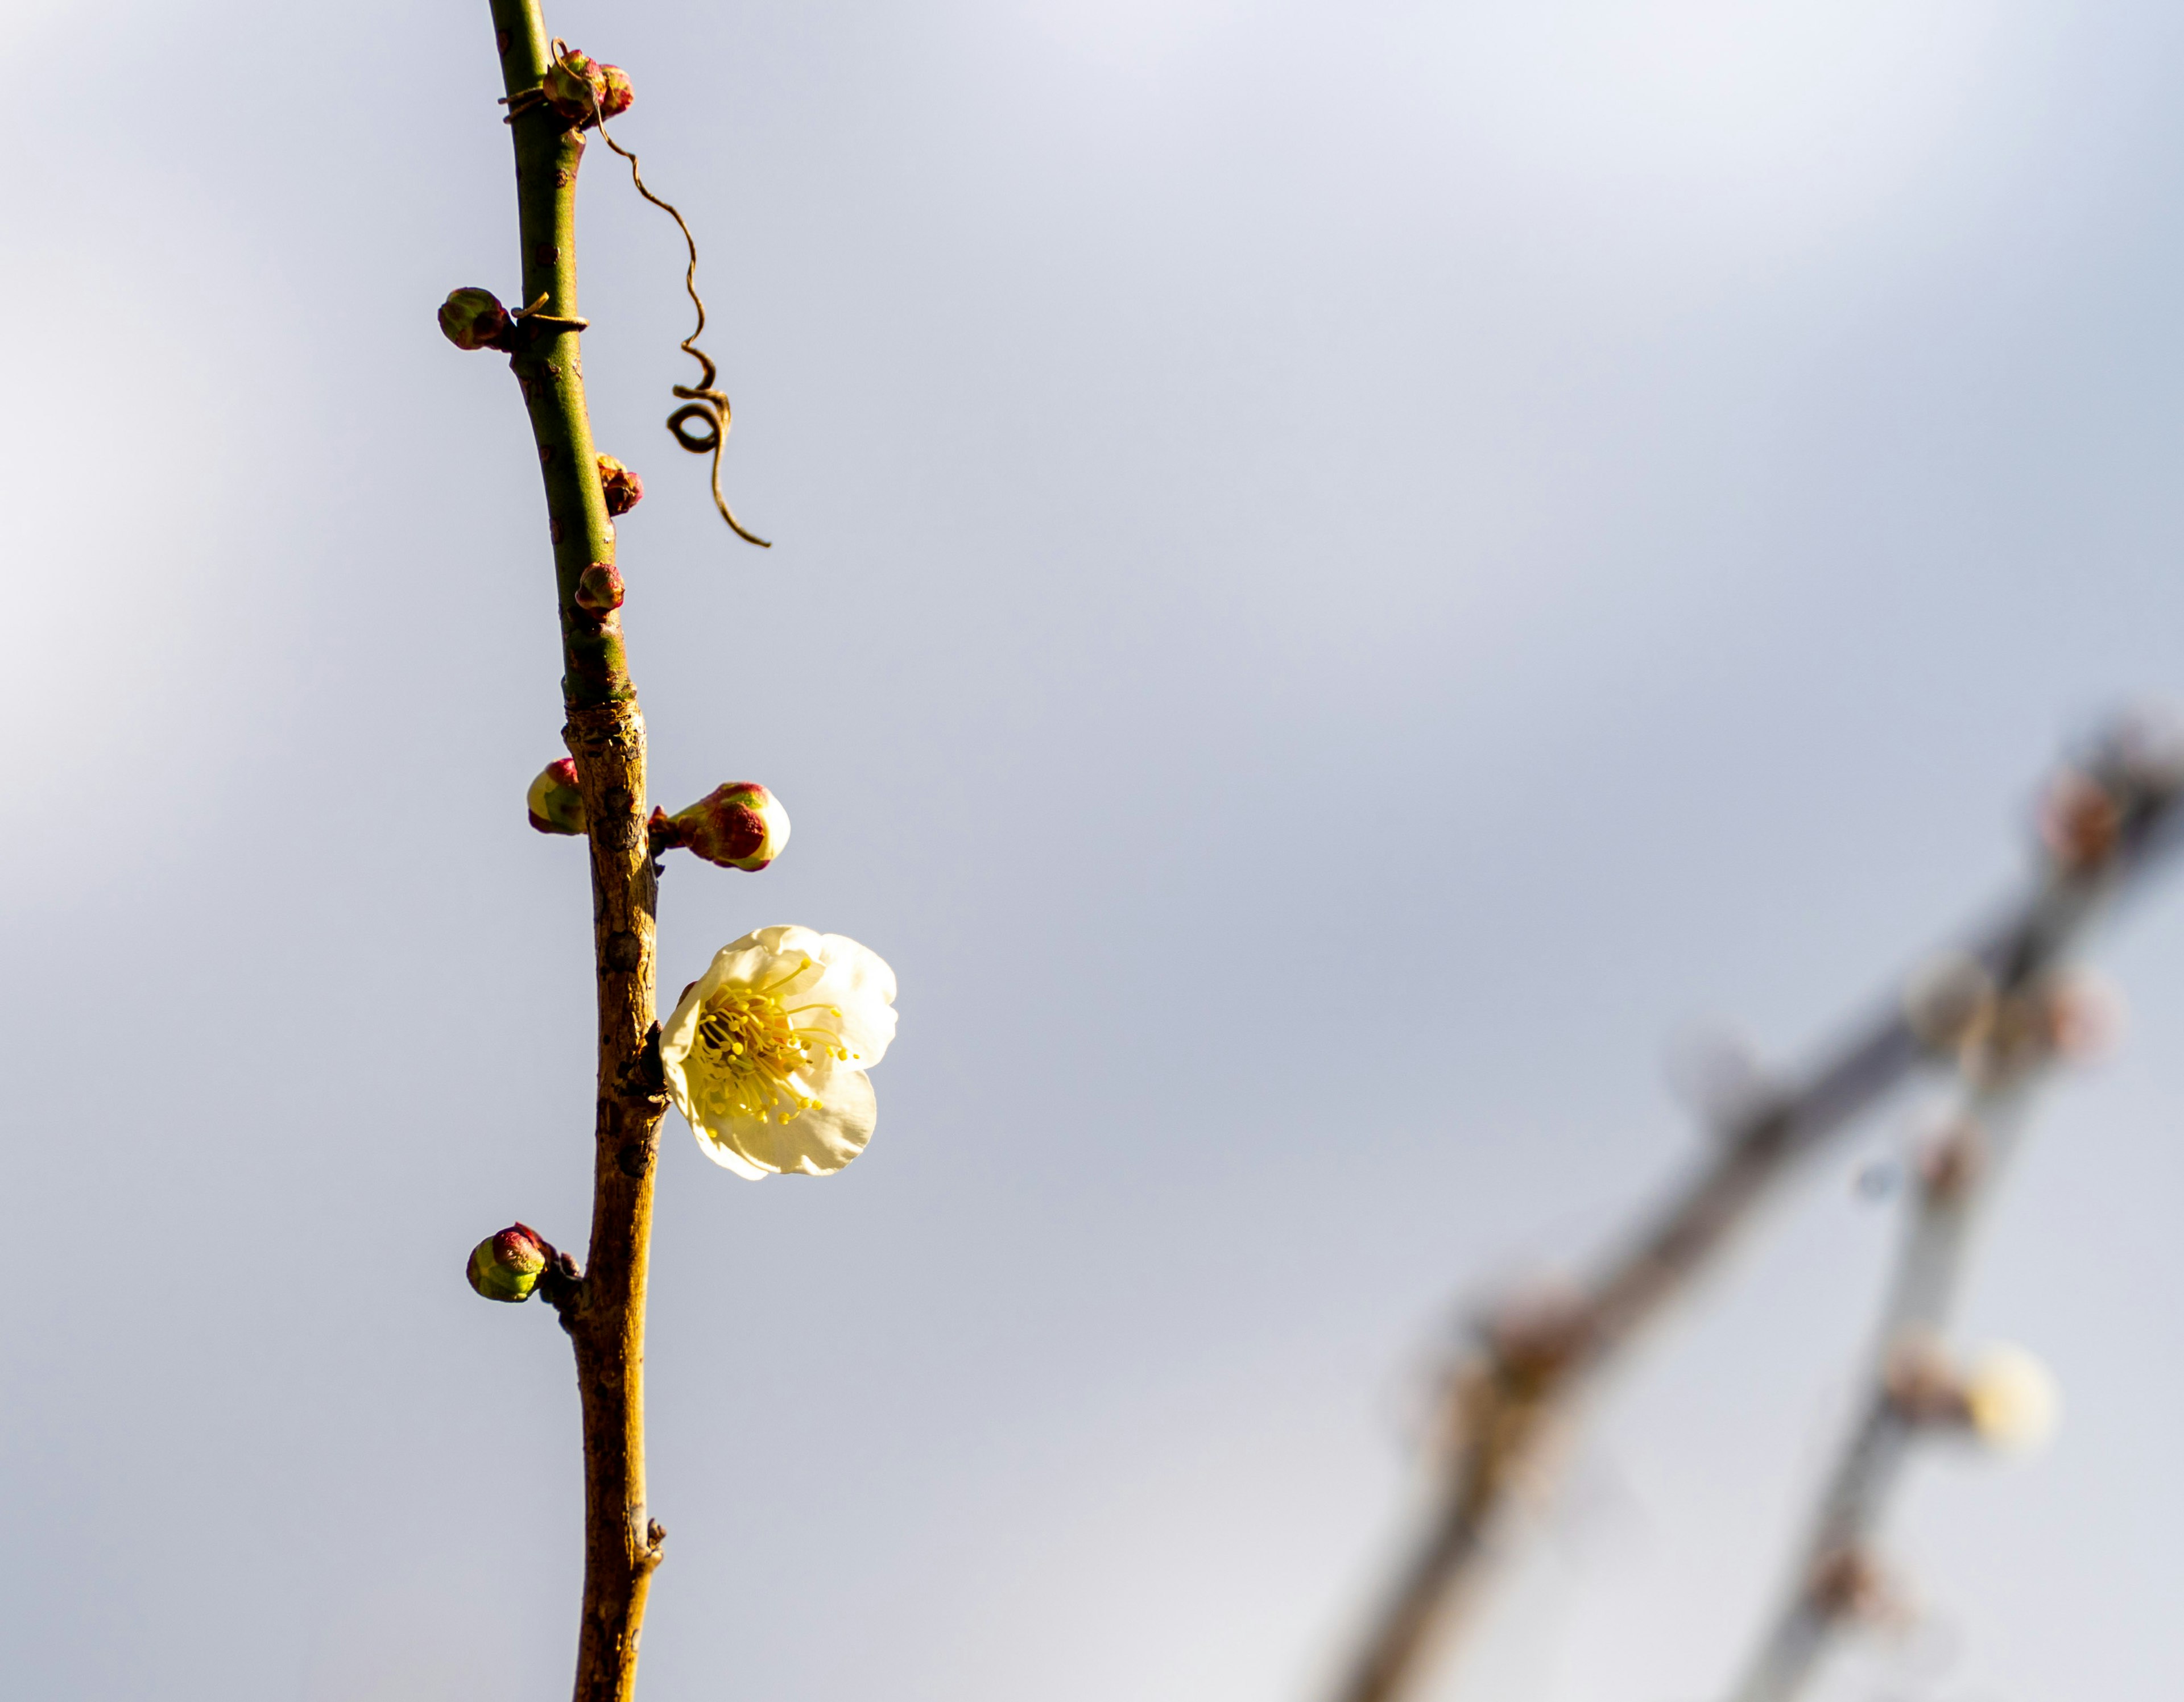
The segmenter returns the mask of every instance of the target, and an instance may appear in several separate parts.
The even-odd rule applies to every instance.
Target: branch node
[[[549,1265],[539,1278],[535,1292],[552,1306],[564,1331],[573,1337],[576,1320],[582,1309],[584,1293],[582,1268],[571,1254],[548,1248]]]
[[[1852,1544],[1830,1551],[1818,1560],[1808,1579],[1807,1599],[1814,1613],[1827,1622],[1875,1624],[1908,1618],[1908,1608],[1902,1594],[1873,1555],[1864,1549]]]

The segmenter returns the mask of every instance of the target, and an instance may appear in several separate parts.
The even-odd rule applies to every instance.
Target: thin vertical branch
[[[1645,1217],[1623,1249],[1568,1295],[1510,1305],[1484,1320],[1474,1353],[1451,1378],[1441,1427],[1450,1449],[1426,1514],[1369,1620],[1355,1655],[1331,1693],[1336,1702],[1391,1702],[1414,1691],[1485,1577],[1507,1530],[1514,1488],[1541,1476],[1545,1450],[1600,1374],[1713,1263],[1795,1169],[1921,1070],[1943,1060],[1893,996],[1802,1078],[1768,1095],[1737,1116],[1685,1182]],[[2098,897],[2140,876],[2177,838],[2178,772],[2126,728],[2092,765],[2118,801],[2098,855],[2042,884],[2030,898],[1978,937],[1966,954],[2003,986],[2030,985],[2081,934]]]
[[[655,959],[655,888],[644,826],[645,735],[616,612],[588,612],[576,595],[587,566],[615,562],[615,541],[599,474],[583,388],[577,290],[575,200],[583,135],[535,95],[552,60],[539,0],[490,0],[515,147],[524,300],[543,310],[530,320],[510,360],[528,410],[543,477],[562,638],[566,742],[577,770],[589,835],[598,1009],[593,1204],[587,1264],[580,1279],[553,1296],[573,1343],[582,1416],[585,1490],[585,1570],[574,1694],[577,1702],[626,1702],[632,1695],[645,1599],[665,1532],[649,1516],[645,1494],[643,1385],[645,1303],[658,1126],[666,1109],[657,1052]]]

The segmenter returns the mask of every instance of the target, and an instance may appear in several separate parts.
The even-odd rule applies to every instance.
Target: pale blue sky
[[[746,928],[784,921],[855,935],[895,965],[903,991],[871,1152],[838,1179],[741,1183],[668,1126],[651,1349],[654,1501],[671,1536],[647,1636],[647,1697],[921,1702],[1307,1702],[1408,1505],[1403,1411],[1457,1300],[1509,1273],[1580,1259],[1691,1149],[1658,1062],[1674,1034],[1715,1016],[1794,1056],[2019,877],[2035,776],[2110,704],[2183,693],[2184,14],[2148,3],[1501,0],[1470,5],[951,0],[897,8],[772,3],[564,7],[553,27],[635,79],[623,138],[694,220],[736,426],[727,479],[771,555],[733,544],[661,427],[684,325],[675,233],[593,153],[583,197],[587,362],[599,437],[648,481],[621,548],[660,802],[749,776],[783,796],[796,839],[761,876],[675,866],[662,894],[662,980],[677,986]],[[468,1246],[511,1216],[578,1243],[588,1200],[588,941],[581,850],[523,826],[523,787],[558,748],[557,662],[537,470],[505,370],[443,343],[432,310],[454,285],[514,288],[513,203],[486,8],[18,4],[0,310],[12,351],[1,471],[17,537],[0,865],[12,1100],[0,1220],[16,1301],[0,1313],[0,1668],[24,1696],[327,1702],[558,1694],[572,1648],[578,1509],[574,1389],[550,1316],[481,1304],[459,1277]],[[1892,1533],[1939,1627],[1877,1671],[1921,1702],[2177,1695],[2184,1491],[2175,1204],[2184,1182],[2184,900],[2166,894],[2103,948],[2135,1011],[2118,1059],[2058,1091],[1994,1226],[1969,1327],[2041,1350],[2069,1404],[2057,1446],[2027,1466],[1935,1461]],[[1900,1115],[1843,1148],[1618,1392],[1455,1699],[1710,1702],[1774,1589],[1790,1523],[1839,1416],[1892,1221],[1849,1182],[1901,1136]]]

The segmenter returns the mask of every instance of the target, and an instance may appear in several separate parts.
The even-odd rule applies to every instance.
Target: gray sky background
[[[733,544],[660,424],[686,364],[676,234],[593,150],[582,197],[587,360],[599,437],[648,480],[621,550],[660,801],[751,776],[785,798],[795,843],[760,877],[674,866],[663,887],[662,979],[671,989],[746,928],[784,921],[855,935],[898,969],[902,1021],[872,1151],[838,1179],[746,1184],[705,1163],[671,1117],[663,1167],[650,1365],[653,1496],[671,1538],[646,1637],[646,1695],[799,1702],[1306,1702],[1390,1551],[1412,1489],[1403,1415],[1462,1296],[1582,1256],[1693,1149],[1659,1062],[1676,1032],[1719,1016],[1792,1058],[2020,876],[2034,778],[2111,704],[2184,693],[2183,12],[2050,0],[1502,0],[1472,5],[954,0],[900,8],[566,4],[553,26],[636,80],[622,136],[694,223],[735,430],[727,481],[772,554]],[[581,849],[528,832],[520,801],[560,725],[542,499],[513,385],[432,327],[448,287],[514,288],[513,196],[485,7],[14,4],[0,314],[10,345],[0,471],[14,537],[0,859],[9,1099],[0,1204],[0,1669],[23,1697],[368,1702],[562,1694],[573,1641],[579,1513],[574,1388],[549,1316],[479,1304],[458,1274],[469,1245],[515,1215],[580,1245],[588,1201],[588,937]],[[1891,1532],[1932,1624],[1836,1675],[1833,1695],[2167,1702],[2184,1688],[2184,1323],[2174,1300],[2184,1101],[2184,900],[2142,906],[2103,948],[2134,1010],[2126,1048],[2056,1093],[1990,1236],[1966,1334],[2030,1343],[2058,1370],[2068,1417],[2036,1463],[1930,1462]],[[1451,1702],[1710,1702],[1776,1590],[1787,1535],[1836,1427],[1894,1225],[1850,1180],[1902,1137],[1901,1115],[1841,1150],[1618,1389]]]

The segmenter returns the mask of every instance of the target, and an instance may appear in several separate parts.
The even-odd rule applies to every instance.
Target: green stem
[[[532,339],[511,360],[530,413],[546,492],[566,662],[564,696],[571,709],[632,697],[618,617],[596,621],[575,603],[577,582],[587,565],[615,561],[614,532],[605,505],[584,397],[579,331],[567,328]],[[576,185],[585,145],[582,136],[544,105],[533,105],[513,118],[522,270],[522,307],[544,300],[543,313],[561,319],[578,318],[575,231]],[[491,0],[506,91],[511,100],[539,85],[552,59],[541,10],[535,0]]]
[[[649,1577],[660,1560],[664,1532],[649,1516],[645,1497],[643,1371],[649,1239],[660,1121],[666,1110],[657,1052],[654,878],[645,832],[645,730],[627,666],[618,615],[595,620],[576,603],[577,583],[588,564],[614,562],[614,544],[585,403],[577,331],[538,325],[510,359],[529,412],[547,498],[562,637],[567,740],[587,809],[593,882],[598,1041],[593,1208],[586,1268],[575,1293],[556,1303],[573,1343],[582,1414],[585,1487],[585,1570],[574,1690],[575,1702],[631,1702]],[[512,110],[526,307],[544,297],[543,313],[562,320],[577,317],[574,197],[584,141],[548,107],[532,101]],[[490,0],[507,93],[513,103],[541,83],[552,54],[538,0]]]

